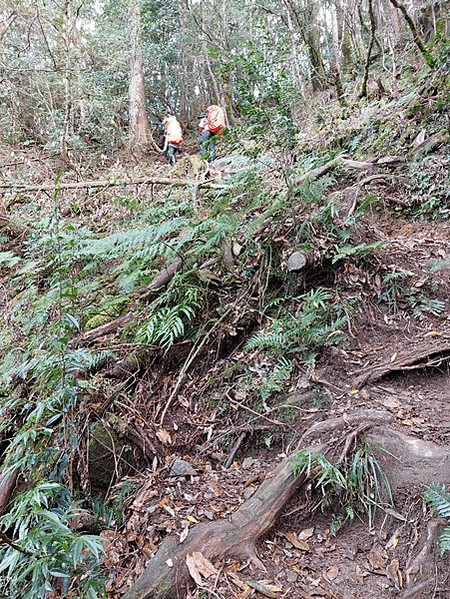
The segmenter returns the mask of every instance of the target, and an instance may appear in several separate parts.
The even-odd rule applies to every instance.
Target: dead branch
[[[397,176],[390,174],[380,174],[376,175],[372,175],[360,181],[356,186],[352,188],[348,188],[343,191],[354,190],[354,196],[352,204],[348,212],[347,217],[348,218],[353,214],[356,208],[357,200],[359,193],[363,186],[371,183],[374,181],[387,181],[385,180]]]
[[[187,179],[175,179],[167,178],[145,177],[146,178],[90,181],[81,182],[34,185],[29,185],[18,183],[12,184],[0,183],[0,189],[9,189],[16,192],[23,191],[50,191],[54,192],[59,190],[66,189],[99,188],[107,188],[116,186],[139,185],[147,184],[158,185],[170,185],[179,187],[195,185],[212,189],[223,189],[225,185],[208,181],[202,181],[198,182]]]
[[[313,180],[319,178],[324,175],[337,165],[340,164],[346,168],[364,171],[365,170],[371,171],[376,167],[383,167],[398,163],[403,161],[403,159],[397,156],[389,156],[378,159],[373,162],[366,162],[356,161],[349,159],[344,155],[340,155],[320,167],[315,168],[305,173],[296,181],[296,185],[301,186],[308,180]],[[376,176],[382,178],[380,174]],[[361,184],[367,184],[368,181],[365,182]]]

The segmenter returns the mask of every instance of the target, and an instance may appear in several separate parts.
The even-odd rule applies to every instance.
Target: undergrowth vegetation
[[[352,522],[356,517],[363,518],[368,517],[369,527],[373,526],[376,509],[382,506],[393,506],[393,498],[390,484],[374,454],[375,448],[368,446],[366,442],[362,448],[357,450],[351,458],[346,456],[337,464],[333,464],[321,453],[304,452],[300,451],[293,459],[294,472],[298,477],[301,473],[312,478],[318,493],[318,502],[314,509],[320,508],[324,512],[331,512],[332,520],[330,526],[330,535],[335,536],[338,530],[348,521]]]
[[[394,265],[388,270],[379,266],[381,253],[390,251],[385,241],[374,238],[366,219],[384,211],[382,192],[362,191],[354,173],[337,165],[334,171],[295,185],[302,173],[324,165],[347,151],[356,159],[371,151],[402,150],[419,132],[416,124],[404,139],[395,111],[417,97],[416,89],[404,89],[398,98],[361,104],[359,118],[324,102],[310,120],[320,121],[316,136],[293,126],[292,106],[295,93],[289,74],[281,71],[268,84],[264,72],[278,61],[279,48],[272,48],[269,56],[254,52],[229,59],[241,61],[242,77],[238,82],[238,106],[247,120],[223,141],[229,151],[240,152],[218,190],[198,190],[195,207],[191,190],[162,192],[143,201],[107,195],[109,207],[126,206],[128,217],[96,224],[82,198],[69,199],[56,190],[51,203],[37,213],[20,212],[21,233],[1,236],[0,263],[9,307],[0,335],[0,408],[4,477],[18,476],[20,483],[7,512],[0,516],[0,595],[39,599],[55,588],[67,599],[100,597],[106,594],[101,566],[101,537],[72,531],[71,520],[83,509],[102,513],[101,524],[105,525],[109,489],[94,493],[85,452],[90,440],[89,413],[100,420],[125,397],[133,399],[139,384],[131,377],[107,384],[101,373],[142,348],[156,347],[151,382],[141,393],[150,405],[145,417],[159,416],[158,440],[170,444],[162,425],[165,414],[176,402],[193,407],[180,390],[186,384],[200,386],[194,401],[198,414],[209,402],[228,417],[241,401],[257,422],[269,410],[276,410],[276,396],[296,390],[324,353],[344,346],[361,311],[360,300],[363,290],[386,315],[406,311],[414,318],[443,315],[445,303],[433,297],[433,284],[426,277],[448,263],[436,260],[427,273],[414,273]],[[323,456],[301,455],[295,471],[315,474],[322,509],[333,509],[333,534],[347,521],[367,514],[370,526],[384,493],[392,503],[390,486],[370,448],[366,446],[336,467]],[[405,203],[398,206],[411,218],[448,218],[448,170],[436,160],[425,177],[416,166],[434,161],[426,154],[403,166],[399,179],[408,178]],[[433,486],[426,493],[426,501],[444,517],[448,517],[448,494]],[[309,253],[313,264],[299,272],[286,270],[286,258],[298,249]],[[435,120],[423,113],[418,123],[437,130],[448,102],[448,91],[439,95],[440,107]],[[448,42],[441,36],[435,40],[442,66],[448,64]],[[247,85],[246,75],[272,98],[270,105]],[[176,271],[156,288],[152,283],[176,264]],[[335,137],[329,133],[337,109],[342,113]],[[393,116],[383,131],[385,112],[391,105]],[[440,545],[448,550],[448,529]],[[126,327],[112,324],[126,316]],[[151,370],[143,358],[138,367]],[[153,407],[162,396],[165,406]],[[274,437],[265,435],[268,448]]]

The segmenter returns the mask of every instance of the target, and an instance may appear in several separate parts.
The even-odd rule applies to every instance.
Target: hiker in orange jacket
[[[202,132],[202,135],[200,143],[202,152],[202,159],[207,157],[209,162],[213,161],[216,157],[215,148],[215,143],[218,135],[222,135],[225,128],[225,115],[223,109],[216,105],[212,105],[207,108],[205,112],[203,112],[198,116],[199,122],[199,127]]]
[[[183,141],[181,125],[177,120],[175,116],[169,115],[164,118],[162,123],[156,122],[151,123],[158,126],[164,126],[164,142],[163,153],[168,159],[170,165],[175,165],[175,153],[181,150],[181,146]]]
[[[215,137],[209,129],[207,116],[205,112],[203,112],[198,116],[199,122],[199,127],[202,133],[200,142],[201,150],[201,154],[202,158],[207,156],[209,154],[208,160],[209,162],[213,161],[216,157],[215,148]]]

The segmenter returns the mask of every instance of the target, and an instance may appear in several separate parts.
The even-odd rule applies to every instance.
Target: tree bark
[[[17,469],[11,472],[10,468],[6,466],[3,470],[0,476],[0,515],[4,513],[7,506],[9,502],[17,481],[18,475],[19,473]]]
[[[141,9],[140,0],[130,0],[129,10],[130,30],[129,80],[129,143],[131,148],[138,153],[142,153],[148,145],[148,124],[146,110],[144,79],[144,70],[140,26],[141,28]]]

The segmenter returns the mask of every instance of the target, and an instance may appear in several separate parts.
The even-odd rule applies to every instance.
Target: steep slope
[[[3,456],[19,466],[19,490],[47,479],[60,481],[83,500],[86,517],[77,530],[97,533],[100,518],[106,552],[103,563],[110,598],[121,596],[142,573],[147,562],[169,533],[186,536],[192,524],[226,518],[254,494],[290,449],[326,442],[336,460],[345,453],[351,461],[371,428],[372,441],[380,440],[387,425],[398,444],[376,458],[393,480],[395,507],[386,505],[367,529],[367,504],[334,501],[325,515],[316,512],[322,490],[311,484],[287,507],[276,527],[257,545],[260,571],[244,564],[215,563],[214,583],[204,575],[195,593],[247,596],[250,588],[269,596],[289,596],[390,597],[406,585],[405,597],[447,587],[448,560],[432,551],[437,528],[429,513],[423,519],[422,484],[445,483],[447,472],[424,460],[418,474],[408,470],[413,457],[405,453],[400,470],[398,448],[416,438],[418,446],[445,464],[450,416],[448,405],[448,272],[450,239],[447,225],[450,151],[448,74],[435,70],[408,86],[345,108],[325,97],[297,116],[297,147],[289,152],[269,139],[260,153],[248,131],[246,139],[224,138],[218,161],[210,165],[187,153],[172,170],[155,155],[137,164],[127,155],[83,165],[83,171],[62,174],[56,159],[37,150],[3,155],[2,292]]]

